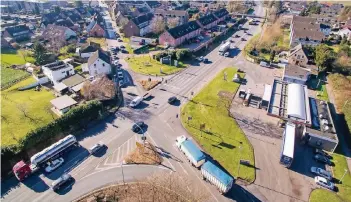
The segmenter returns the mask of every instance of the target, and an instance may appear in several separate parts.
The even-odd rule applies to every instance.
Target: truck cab
[[[178,137],[177,137],[176,141],[176,145],[179,149],[181,145],[181,144],[188,139],[187,138],[187,137],[183,135]]]
[[[13,167],[13,173],[14,173],[16,178],[20,181],[22,181],[34,172],[38,170],[39,169],[35,166],[32,166],[32,165],[25,163],[23,160],[19,162]]]

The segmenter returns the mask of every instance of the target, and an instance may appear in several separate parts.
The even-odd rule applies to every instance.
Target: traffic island
[[[205,152],[215,160],[234,177],[238,178],[250,183],[255,180],[255,169],[254,152],[251,144],[235,120],[230,115],[229,109],[230,109],[232,100],[239,87],[238,83],[232,81],[235,74],[240,74],[244,75],[238,72],[236,68],[231,67],[223,70],[197,95],[181,108],[181,119],[182,123],[185,128],[199,144]]]
[[[148,142],[146,142],[143,144],[136,142],[137,146],[134,151],[127,156],[126,156],[124,160],[125,164],[140,164],[155,165],[159,165],[161,164],[163,159],[162,158],[159,154],[155,146]]]

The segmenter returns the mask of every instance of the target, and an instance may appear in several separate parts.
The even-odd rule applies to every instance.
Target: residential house
[[[73,66],[67,62],[61,61],[55,61],[57,62],[50,63],[42,66],[43,74],[47,76],[51,82],[55,84],[59,82],[61,80],[65,78],[75,74]]]
[[[67,95],[65,95],[60,97],[59,97],[52,100],[49,102],[51,103],[53,107],[51,109],[53,112],[60,116],[61,116],[66,113],[72,108],[77,105],[77,102]]]
[[[216,26],[219,21],[213,14],[209,14],[207,15],[206,15],[198,19],[197,21],[202,28],[205,29],[209,29],[215,26]]]
[[[340,36],[343,37],[347,37],[347,40],[351,40],[351,28],[349,27],[345,27],[341,29],[336,33]]]
[[[300,43],[303,45],[309,45],[314,46],[320,44],[329,34],[331,30],[330,27],[323,24],[317,23],[315,18],[306,17],[298,16],[293,16],[293,18],[290,27],[290,47],[294,47]]]
[[[50,24],[49,24],[45,30],[43,31],[42,36],[43,39],[49,41],[53,41],[57,44],[59,44],[62,46],[66,44],[69,40],[74,39],[78,36],[77,35],[74,31],[67,27]]]
[[[104,37],[105,35],[105,31],[102,27],[102,26],[97,23],[97,21],[93,20],[92,23],[91,22],[87,28],[88,35],[91,37]]]
[[[298,45],[292,49],[290,51],[288,58],[288,63],[295,65],[302,66],[306,67],[308,63],[308,57],[307,53],[303,47],[302,44],[300,44]]]
[[[176,47],[188,40],[195,37],[199,36],[201,32],[201,26],[196,22],[198,21],[191,21],[187,23],[173,28],[166,31],[164,33],[159,36],[159,43],[163,45],[167,45],[167,44],[171,46]]]
[[[156,16],[162,16],[165,20],[167,23],[167,20],[175,18],[178,18],[179,20],[179,24],[177,25],[180,25],[188,22],[189,18],[188,12],[183,10],[171,10],[159,9],[155,9],[154,14]]]
[[[300,15],[302,11],[306,8],[306,5],[300,2],[292,2],[294,1],[290,2],[289,3],[287,7],[288,12],[294,15]]]
[[[115,21],[118,27],[119,26],[123,26],[121,25],[125,22],[128,22],[129,21],[128,17],[124,16],[119,10],[115,17]]]
[[[133,18],[124,26],[123,31],[125,35],[125,37],[138,36],[143,36],[151,32],[152,32],[151,27],[151,23],[153,16],[152,12],[138,17]]]
[[[283,76],[283,81],[285,81],[289,83],[295,83],[305,85],[307,82],[311,74],[310,70],[293,64],[287,64],[289,65],[285,66]]]
[[[111,69],[110,58],[107,54],[100,50],[98,50],[95,52],[89,57],[88,62],[88,67],[90,76],[96,76],[102,74],[109,74],[111,73]]]
[[[159,1],[145,1],[148,7],[152,10],[154,10],[158,8],[162,5]]]
[[[212,13],[216,16],[219,22],[222,21],[226,20],[225,19],[229,14],[229,13],[225,8],[221,8],[223,9],[220,9]]]
[[[88,58],[95,52],[100,48],[97,44],[90,44],[86,46],[84,46],[80,48],[78,53],[81,58]]]
[[[344,6],[341,4],[338,3],[334,4],[330,4],[332,5],[324,4],[320,4],[322,5],[320,10],[320,14],[323,15],[334,16],[338,16],[341,12]]]
[[[15,25],[17,26],[6,27],[4,32],[3,35],[6,38],[12,38],[16,41],[23,41],[29,39],[32,33],[29,28],[28,26],[24,25]]]

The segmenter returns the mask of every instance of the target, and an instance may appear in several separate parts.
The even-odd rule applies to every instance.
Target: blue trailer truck
[[[212,184],[215,185],[222,194],[227,193],[232,187],[234,180],[233,178],[218,167],[216,165],[209,161],[207,161],[207,162],[203,164],[201,168],[201,172],[203,179],[208,181]]]
[[[176,138],[176,144],[180,151],[182,151],[185,155],[191,164],[197,168],[200,168],[202,164],[204,164],[206,160],[206,156],[204,154],[193,142],[183,135]]]

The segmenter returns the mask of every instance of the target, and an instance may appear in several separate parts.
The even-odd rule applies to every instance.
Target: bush
[[[42,127],[36,129],[29,132],[26,136],[19,140],[19,144],[17,145],[1,146],[2,170],[2,174],[8,170],[7,166],[8,167],[12,167],[15,162],[12,162],[12,159],[17,159],[24,158],[24,153],[28,153],[29,150],[36,150],[44,148],[50,145],[56,139],[63,134],[67,134],[71,133],[76,130],[84,128],[88,123],[101,117],[103,110],[103,106],[101,102],[97,101],[91,101],[86,104],[74,108],[59,118],[48,124]],[[6,166],[2,166],[6,164]],[[11,166],[7,165],[11,164]]]

